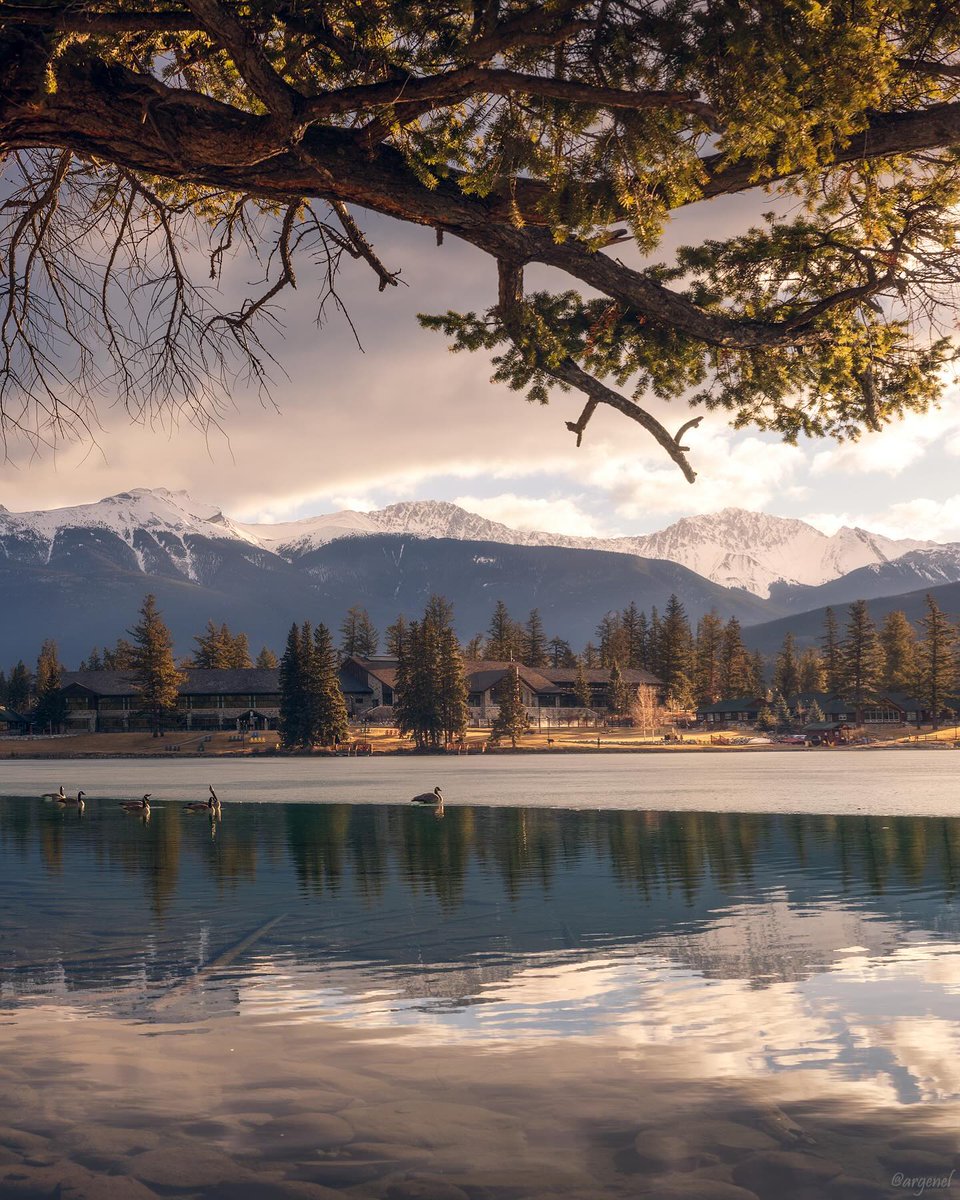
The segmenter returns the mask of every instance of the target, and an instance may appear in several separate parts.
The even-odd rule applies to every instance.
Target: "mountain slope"
[[[802,612],[828,605],[848,604],[855,600],[898,596],[924,588],[938,587],[944,584],[960,582],[960,544],[950,544],[929,549],[911,551],[889,562],[870,564],[817,587],[787,586],[776,583],[771,589],[771,600],[787,611]]]

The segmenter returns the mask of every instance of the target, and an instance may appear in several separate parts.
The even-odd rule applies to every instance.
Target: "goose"
[[[77,792],[76,798],[64,796],[63,798],[58,797],[58,802],[64,805],[75,805],[81,810],[85,807],[84,800],[85,793],[81,790]]]
[[[65,801],[67,797],[62,783],[59,788],[58,792],[44,793],[40,798],[47,799],[51,799],[61,801]]]
[[[440,787],[438,786],[431,792],[419,794],[412,798],[411,802],[415,804],[432,805],[443,805],[444,801]]]
[[[131,812],[149,813],[150,809],[150,796],[153,795],[147,792],[140,801],[129,801],[121,802],[121,807],[125,810]]]
[[[185,805],[185,811],[198,813],[203,812],[212,814],[219,810],[221,804],[211,786],[210,791],[210,797],[205,801],[201,801],[191,802]]]

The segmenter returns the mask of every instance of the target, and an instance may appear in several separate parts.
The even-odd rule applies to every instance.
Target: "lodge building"
[[[279,669],[210,669],[187,668],[172,723],[183,730],[276,729],[279,718]],[[67,705],[66,730],[78,732],[118,732],[149,728],[136,685],[128,671],[73,671],[62,675],[62,691]],[[490,720],[497,714],[499,691],[515,667],[519,673],[523,703],[531,710],[573,710],[582,708],[575,694],[577,669],[529,668],[519,664],[484,660],[464,663],[470,720]],[[391,720],[396,693],[397,659],[386,656],[368,658],[348,657],[340,667],[340,683],[351,718]],[[591,692],[590,710],[600,712],[610,708],[610,670],[588,668],[584,673]],[[661,681],[645,670],[622,669],[625,685],[634,690],[643,683],[662,691]]]

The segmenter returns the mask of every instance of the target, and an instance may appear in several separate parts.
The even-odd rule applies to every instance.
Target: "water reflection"
[[[50,803],[0,799],[0,1096],[20,1094],[33,1125],[0,1132],[0,1197],[5,1148],[25,1131],[59,1145],[60,1134],[44,1117],[44,1075],[81,1071],[87,1090],[61,1094],[57,1120],[99,1109],[123,1155],[100,1149],[69,1161],[90,1172],[104,1162],[155,1194],[308,1196],[311,1185],[375,1198],[635,1195],[726,1197],[813,1195],[877,1197],[898,1162],[952,1164],[960,1089],[960,929],[956,905],[960,820],[450,807],[441,822],[429,811],[379,805],[247,805],[224,808],[222,822],[159,805],[146,825],[106,802],[89,801],[83,819]],[[184,1080],[195,1120],[205,1125],[212,1183],[177,1177],[151,1154],[197,1136],[184,1122]],[[118,1126],[110,1106],[129,1105],[129,1079],[137,1079],[143,1116]],[[290,1160],[291,1137],[308,1141]]]

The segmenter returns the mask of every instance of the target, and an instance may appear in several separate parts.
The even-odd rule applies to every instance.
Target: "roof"
[[[562,685],[575,683],[578,676],[578,668],[555,668],[545,667],[536,669],[552,683]],[[635,668],[621,668],[621,676],[626,684],[638,685],[642,684],[661,685],[663,681],[647,670]],[[609,684],[611,679],[611,668],[584,668],[583,673],[589,684]]]
[[[0,704],[0,722],[14,722],[28,724],[29,722],[28,718],[17,712]]]
[[[279,692],[279,668],[262,669],[256,668],[212,669],[189,668],[184,671],[186,679],[180,690],[182,694],[275,694]],[[134,696],[140,693],[130,671],[75,671],[63,672],[61,685],[64,689],[75,687],[103,696]]]
[[[768,703],[765,698],[757,697],[741,697],[714,703],[710,705],[702,705],[697,707],[698,712],[726,713],[759,710],[766,707]]]
[[[823,732],[832,731],[849,724],[844,721],[833,720],[835,721],[829,721],[817,722],[804,726],[804,732]]]

